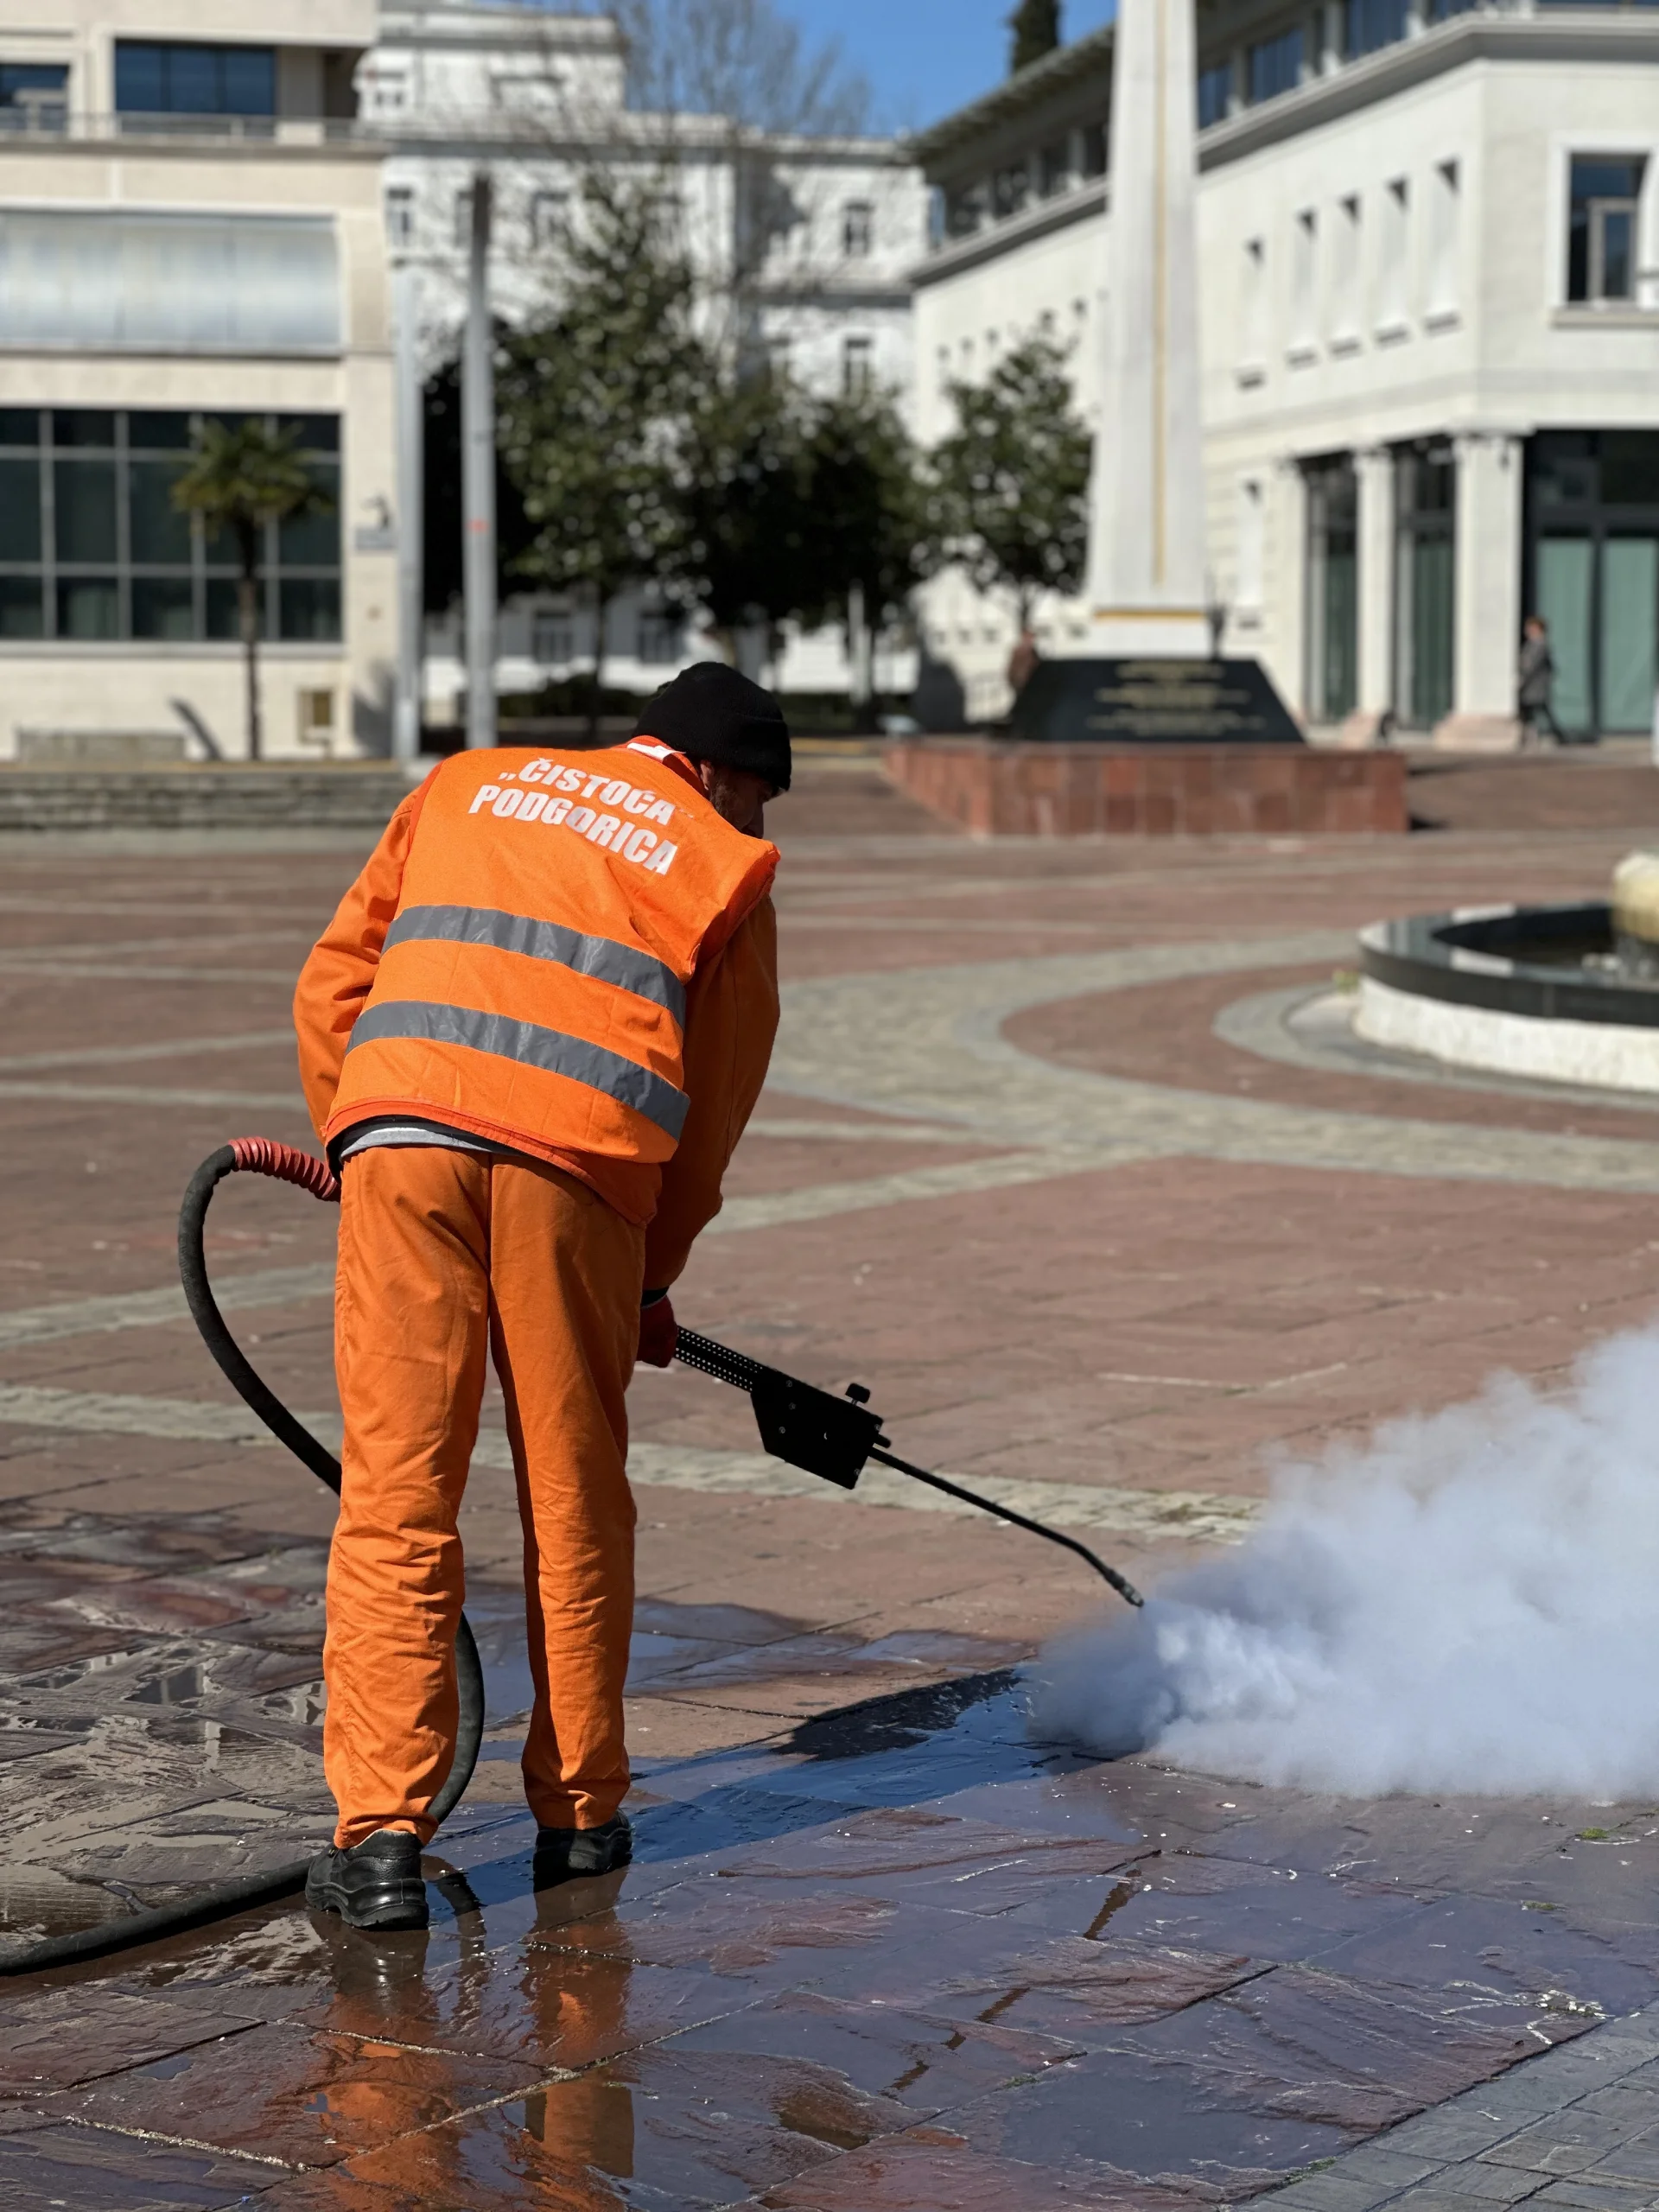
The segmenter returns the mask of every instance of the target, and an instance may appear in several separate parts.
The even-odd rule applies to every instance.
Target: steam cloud
[[[1113,1756],[1152,1746],[1173,1762],[1224,1776],[1365,1796],[1391,1791],[1567,1794],[1607,1800],[1659,1795],[1659,1328],[1611,1338],[1580,1360],[1570,1393],[1549,1398],[1510,1375],[1496,1378],[1474,1403],[1384,1425],[1366,1445],[1281,1471],[1264,1522],[1236,1553],[1167,1579],[1141,1614],[1121,1613],[1077,1630],[1046,1651],[1034,1678],[1033,1731]]]

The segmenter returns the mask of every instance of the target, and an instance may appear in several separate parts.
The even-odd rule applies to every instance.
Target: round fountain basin
[[[1374,924],[1360,932],[1362,976],[1355,1032],[1373,1044],[1475,1069],[1618,1090],[1659,1092],[1659,981],[1620,967],[1610,905],[1596,902],[1557,906],[1473,907]]]

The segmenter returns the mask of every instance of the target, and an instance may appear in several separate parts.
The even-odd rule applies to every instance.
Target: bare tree
[[[847,62],[836,39],[813,45],[769,0],[616,0],[602,10],[615,16],[630,44],[631,104],[658,113],[717,116],[742,131],[809,137],[857,137],[868,128],[873,93],[867,79]]]

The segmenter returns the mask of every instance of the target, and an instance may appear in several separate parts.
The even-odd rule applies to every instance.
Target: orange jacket
[[[587,1182],[629,1221],[649,1222],[646,1282],[658,1287],[678,1276],[693,1238],[718,1208],[722,1173],[763,1083],[777,1020],[775,923],[767,893],[778,855],[770,843],[741,836],[719,817],[681,758],[620,747],[563,760],[525,749],[467,753],[444,763],[402,805],[304,967],[294,1009],[307,1102],[326,1145],[360,1120],[397,1113],[445,1122],[550,1161]]]

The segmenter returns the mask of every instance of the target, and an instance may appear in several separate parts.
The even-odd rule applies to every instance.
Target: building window
[[[388,240],[392,248],[407,248],[413,243],[415,223],[415,196],[411,187],[396,187],[388,190],[386,196],[386,219]]]
[[[528,209],[528,226],[531,246],[537,251],[546,251],[558,245],[564,235],[569,206],[569,194],[557,191],[537,191],[531,195]]]
[[[1574,156],[1571,161],[1568,246],[1567,296],[1569,302],[1588,303],[1632,300],[1635,296],[1637,212],[1645,163],[1640,156]]]
[[[1072,153],[1070,138],[1063,138],[1043,148],[1038,157],[1038,187],[1040,196],[1050,199],[1065,191],[1072,183]]]
[[[672,609],[645,608],[639,613],[636,656],[641,663],[656,665],[672,664],[681,658],[685,620],[681,613]]]
[[[65,65],[0,63],[0,131],[62,132],[67,125],[67,69]]]
[[[968,186],[950,188],[946,192],[944,205],[944,228],[947,236],[952,239],[976,235],[985,220],[987,200],[986,188],[982,182],[976,181]]]
[[[569,663],[575,656],[575,622],[569,609],[537,610],[532,621],[532,656],[538,665],[562,665]]]
[[[1409,264],[1409,197],[1408,180],[1400,177],[1387,184],[1381,202],[1382,226],[1378,271],[1378,328],[1384,334],[1400,334],[1406,327],[1408,308]]]
[[[1091,180],[1104,175],[1107,166],[1106,130],[1103,124],[1090,124],[1084,126],[1080,133],[1080,174],[1084,180]]]
[[[1261,607],[1263,594],[1265,537],[1265,510],[1262,483],[1257,479],[1241,479],[1237,489],[1237,537],[1235,604],[1236,609],[1252,611]]]
[[[1316,723],[1338,723],[1352,713],[1357,702],[1357,478],[1351,455],[1311,465],[1306,472],[1308,663],[1306,690],[1309,715]]]
[[[1408,0],[1344,0],[1344,54],[1351,60],[1404,40],[1408,35]]]
[[[1430,177],[1428,259],[1426,308],[1429,315],[1445,317],[1454,315],[1458,308],[1459,293],[1460,175],[1456,160],[1437,164]]]
[[[408,95],[408,79],[404,75],[378,73],[370,79],[369,89],[372,108],[378,113],[396,113],[406,109]]]
[[[0,409],[0,638],[181,642],[236,639],[238,633],[236,549],[172,507],[171,486],[188,465],[196,417],[183,411]],[[274,417],[276,428],[295,429],[310,470],[336,499],[330,512],[267,528],[262,550],[260,621],[266,637],[333,643],[340,637],[338,419],[333,416]]]
[[[1294,89],[1301,80],[1304,49],[1304,29],[1299,23],[1274,38],[1251,45],[1247,51],[1247,78],[1249,101],[1254,105]]]
[[[1361,283],[1363,233],[1361,201],[1357,194],[1342,198],[1337,208],[1335,233],[1331,257],[1331,335],[1334,346],[1351,350],[1359,340],[1362,311]]]
[[[1318,335],[1317,288],[1318,264],[1317,216],[1313,209],[1298,213],[1293,227],[1290,315],[1290,353],[1293,359],[1307,357],[1313,351]]]
[[[115,59],[115,99],[118,113],[143,115],[181,114],[274,117],[276,111],[276,54],[271,47],[117,41]]]
[[[865,200],[849,200],[842,208],[842,255],[848,258],[867,258],[874,250],[874,211],[872,203]]]
[[[1464,13],[1471,12],[1484,3],[1483,0],[1429,0],[1428,20],[1432,22],[1442,22]]]
[[[849,335],[843,339],[842,352],[842,387],[844,394],[850,396],[864,393],[870,389],[874,372],[874,341],[868,335]]]
[[[1545,432],[1529,441],[1527,469],[1527,607],[1546,619],[1555,671],[1553,707],[1561,727],[1573,735],[1649,731],[1659,668],[1659,435],[1650,431]]]
[[[1019,213],[1027,203],[1030,181],[1029,163],[1023,161],[996,171],[992,181],[992,209],[995,219],[1005,219]]]
[[[1232,73],[1230,62],[1222,62],[1198,72],[1197,87],[1198,125],[1202,130],[1225,119],[1230,106]]]
[[[1449,446],[1404,449],[1396,455],[1395,494],[1396,553],[1395,705],[1401,721],[1408,728],[1431,729],[1451,711],[1454,684],[1454,601],[1456,504],[1456,459]]]
[[[1268,352],[1266,240],[1257,238],[1246,241],[1241,284],[1242,296],[1239,327],[1242,340],[1241,366],[1259,377]]]

